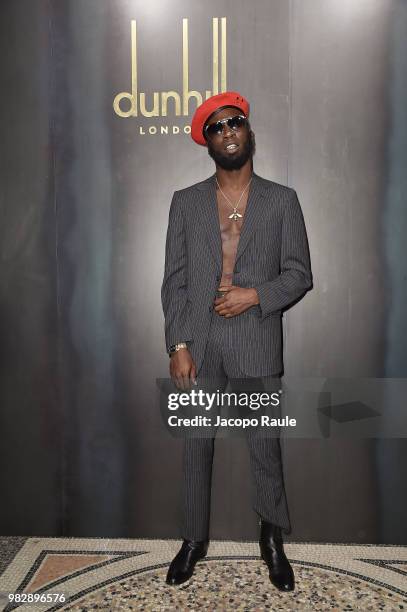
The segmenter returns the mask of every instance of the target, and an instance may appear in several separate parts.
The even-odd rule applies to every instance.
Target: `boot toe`
[[[166,578],[166,583],[170,585],[174,586],[182,584],[188,580],[192,575],[192,571],[191,573],[177,572],[173,572],[169,571]]]
[[[281,572],[273,573],[271,570],[269,573],[269,577],[271,582],[275,587],[281,591],[290,591],[294,590],[294,582],[295,584],[294,574],[290,566],[285,572]]]
[[[294,589],[294,581],[285,579],[281,580],[272,576],[270,576],[270,580],[273,585],[279,590],[288,592],[289,591],[293,591]]]

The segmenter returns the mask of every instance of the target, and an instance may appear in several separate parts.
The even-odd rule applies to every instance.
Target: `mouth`
[[[225,150],[229,153],[233,152],[237,150],[239,145],[238,145],[235,143],[229,143],[225,148]]]

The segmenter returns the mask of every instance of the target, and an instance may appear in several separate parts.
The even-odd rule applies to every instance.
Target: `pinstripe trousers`
[[[272,437],[265,437],[256,429],[246,428],[245,432],[249,450],[253,495],[253,508],[258,515],[265,520],[281,527],[285,533],[291,533],[291,526],[284,484],[279,434]],[[200,438],[185,438],[183,450],[182,495],[182,515],[181,536],[186,539],[200,541],[209,539],[210,504],[213,458],[215,441],[213,436]],[[229,381],[232,391],[242,391],[242,379],[249,379],[239,368],[236,348],[232,345],[230,331],[235,318],[226,318],[213,311],[211,325],[203,362],[197,376],[198,385],[201,377],[212,381],[213,390],[218,389],[223,392]],[[256,379],[250,378],[251,383],[258,381],[263,392],[272,393],[280,389],[281,379],[279,374]]]

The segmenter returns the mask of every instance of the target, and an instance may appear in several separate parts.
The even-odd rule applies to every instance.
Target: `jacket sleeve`
[[[191,335],[188,309],[189,305],[187,294],[187,257],[183,215],[181,207],[181,202],[178,192],[174,192],[170,207],[165,252],[165,263],[164,276],[161,289],[161,298],[165,321],[165,336],[167,351],[171,345],[192,340]]]
[[[274,311],[279,311],[293,302],[312,287],[312,276],[308,243],[305,225],[301,208],[295,190],[291,190],[290,196],[287,202],[283,216],[281,242],[280,275],[272,280],[255,287],[258,294],[263,319]]]

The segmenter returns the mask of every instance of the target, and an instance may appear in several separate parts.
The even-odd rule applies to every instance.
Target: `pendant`
[[[234,212],[227,218],[235,220],[236,221],[239,219],[237,218],[242,218],[242,214],[238,213],[235,209]]]

